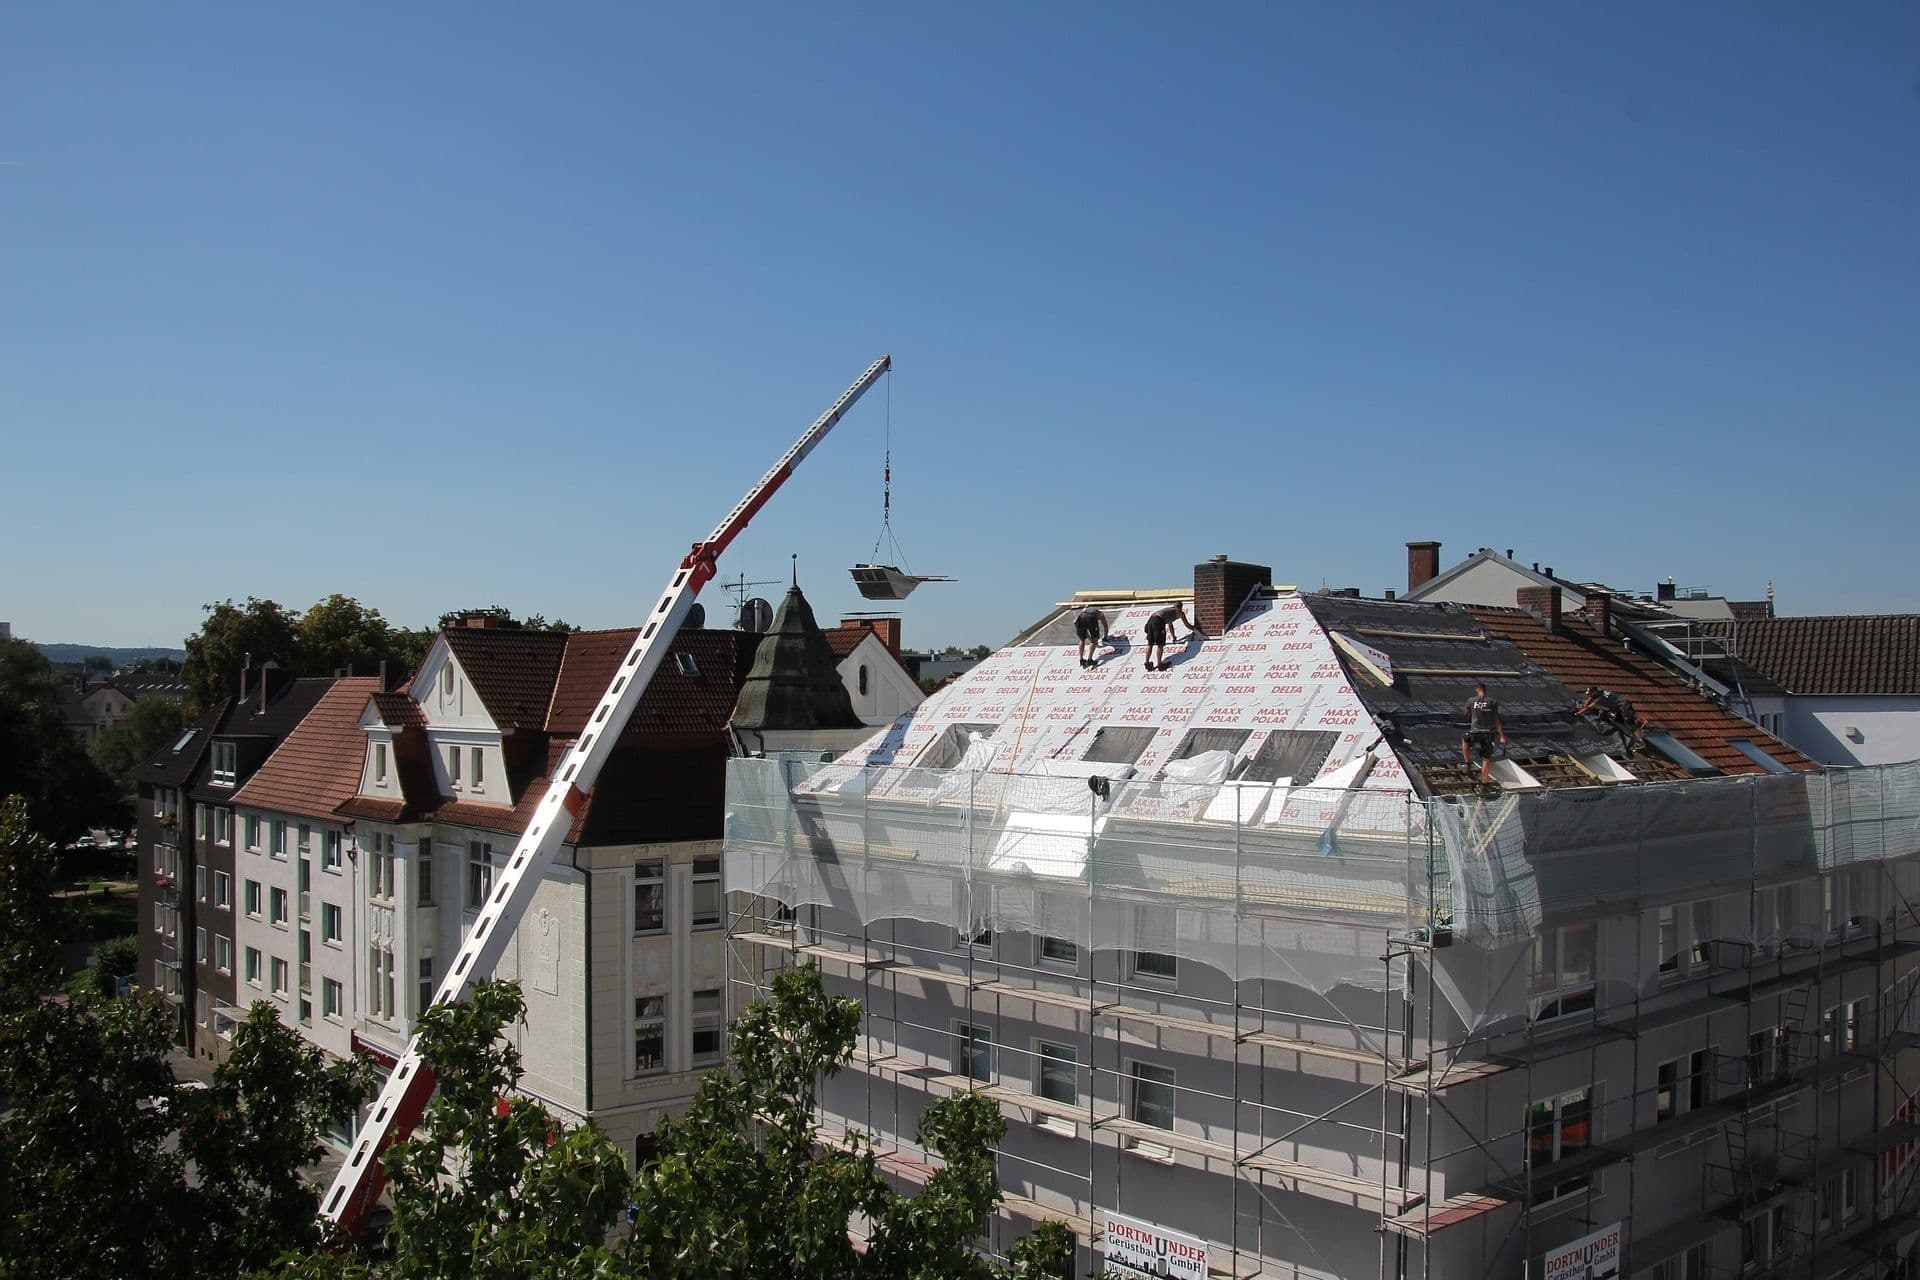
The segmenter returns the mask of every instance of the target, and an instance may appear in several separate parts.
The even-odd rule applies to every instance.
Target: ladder
[[[581,735],[567,750],[551,782],[435,994],[434,1005],[460,1000],[494,969],[552,859],[584,807],[596,779],[673,638],[693,608],[698,591],[716,574],[716,560],[799,464],[891,366],[890,356],[882,355],[796,441],[703,542],[693,543],[639,632]],[[362,1234],[385,1180],[380,1158],[387,1145],[408,1135],[422,1115],[435,1086],[435,1073],[421,1055],[416,1034],[385,1083],[322,1202],[321,1214],[353,1239]]]

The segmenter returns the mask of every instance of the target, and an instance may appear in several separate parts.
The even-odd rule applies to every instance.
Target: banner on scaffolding
[[[1106,1271],[1110,1274],[1128,1277],[1173,1278],[1177,1280],[1206,1280],[1208,1269],[1208,1248],[1205,1241],[1112,1212],[1102,1212],[1103,1252]]]
[[[1617,1222],[1545,1255],[1542,1270],[1543,1280],[1602,1280],[1619,1275],[1623,1226]]]

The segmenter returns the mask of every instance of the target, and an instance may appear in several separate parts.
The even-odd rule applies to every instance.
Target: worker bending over
[[[1584,691],[1584,701],[1575,710],[1576,717],[1592,716],[1603,729],[1619,734],[1623,748],[1630,754],[1644,745],[1645,721],[1640,717],[1630,700],[1623,695],[1590,685]]]
[[[1079,660],[1081,668],[1089,668],[1098,665],[1098,651],[1110,629],[1109,618],[1100,610],[1091,606],[1081,609],[1075,620],[1075,632],[1079,641]]]
[[[1147,618],[1145,625],[1145,670],[1152,671],[1170,669],[1171,664],[1165,661],[1165,648],[1171,628],[1176,620],[1188,627],[1188,639],[1199,632],[1187,614],[1184,601],[1158,610]]]
[[[1480,781],[1482,785],[1490,785],[1495,737],[1502,746],[1508,741],[1500,715],[1498,702],[1489,697],[1484,683],[1476,683],[1473,695],[1466,704],[1468,727],[1462,739],[1463,762],[1471,769],[1476,757],[1480,764]]]

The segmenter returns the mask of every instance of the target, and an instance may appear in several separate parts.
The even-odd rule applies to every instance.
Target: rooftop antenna
[[[886,422],[886,440],[883,469],[883,522],[870,561],[852,566],[849,571],[861,595],[866,599],[887,600],[903,600],[922,583],[954,580],[943,575],[914,575],[905,565],[905,558],[892,531],[890,521],[891,491],[891,379],[889,375]],[[879,562],[882,544],[887,546],[893,558],[891,563]]]

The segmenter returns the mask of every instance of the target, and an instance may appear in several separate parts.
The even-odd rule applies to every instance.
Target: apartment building
[[[196,929],[201,926],[193,885],[205,879],[187,793],[201,770],[212,733],[226,710],[220,706],[189,726],[165,750],[136,768],[131,776],[136,786],[136,873],[139,895],[136,980],[165,995],[175,1005],[179,1042],[188,1045],[192,1030],[192,1011],[197,1001],[198,975],[193,948]]]
[[[998,1250],[1038,1219],[1064,1222],[1094,1257],[1147,1274],[1316,1277],[1630,1274],[1666,1277],[1907,1274],[1915,1264],[1920,1023],[1920,765],[1831,772],[1701,695],[1663,663],[1618,642],[1601,599],[1573,612],[1553,583],[1525,582],[1510,605],[1407,604],[1276,588],[1265,568],[1216,559],[1197,566],[1192,592],[1087,592],[857,748],[824,763],[799,740],[729,765],[726,863],[736,1004],[783,965],[809,960],[867,1011],[856,1061],[822,1091],[826,1133],[869,1135],[903,1186],[925,1180],[937,1162],[914,1138],[924,1105],[958,1089],[994,1096],[1009,1122],[998,1156],[1007,1204],[985,1240]],[[1639,749],[1572,714],[1586,683],[1630,689],[1651,727]],[[1466,701],[1479,683],[1500,703],[1504,737],[1487,786],[1462,754]],[[1170,645],[1168,669],[1148,672],[1137,653],[1148,614],[1190,602],[1200,634]],[[1078,666],[1073,616],[1088,605],[1108,611],[1114,630],[1099,667]]]

